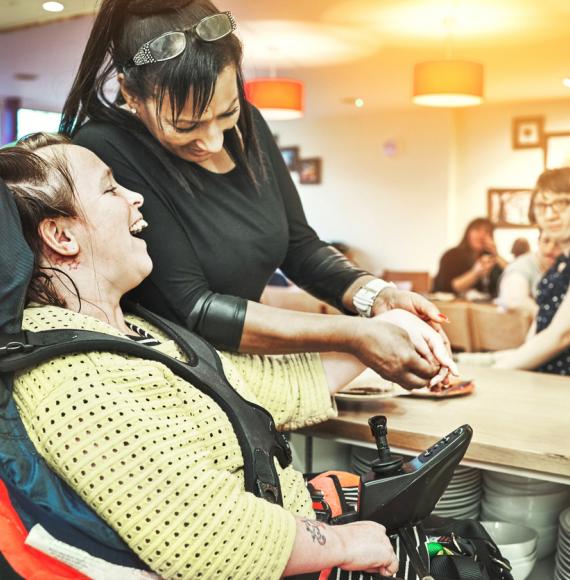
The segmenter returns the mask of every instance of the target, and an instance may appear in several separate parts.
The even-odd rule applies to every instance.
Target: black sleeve
[[[176,214],[152,184],[152,173],[164,176],[164,170],[155,156],[123,131],[101,126],[87,126],[80,131],[74,140],[76,144],[87,148],[99,156],[112,170],[115,178],[119,184],[144,196],[143,215],[153,217],[148,219],[149,225],[140,236],[146,241],[153,264],[153,272],[133,293],[132,298],[141,302],[148,308],[195,331],[219,349],[237,351],[241,340],[247,305],[247,300],[238,297],[214,293],[210,288],[190,240],[175,218]]]
[[[270,130],[258,111],[254,108],[254,117],[261,147],[268,156],[271,169],[275,175],[283,201],[288,220],[289,234],[289,247],[281,269],[293,282],[316,297],[346,312],[342,302],[342,298],[348,287],[358,278],[370,273],[357,268],[352,264],[339,252],[327,243],[320,240],[316,233],[308,224],[297,189]]]

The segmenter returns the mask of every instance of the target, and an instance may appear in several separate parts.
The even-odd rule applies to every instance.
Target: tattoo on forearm
[[[326,538],[323,532],[325,528],[323,524],[313,520],[303,519],[304,524],[306,529],[311,535],[313,542],[318,542],[319,545],[323,545],[326,544]]]

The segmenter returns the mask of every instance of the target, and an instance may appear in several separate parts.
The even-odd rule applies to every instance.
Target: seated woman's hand
[[[339,567],[345,570],[354,571],[364,571],[390,577],[398,571],[398,560],[387,535],[384,526],[371,521],[361,521],[335,527],[335,530],[339,532],[344,548],[343,553],[345,557]]]
[[[440,329],[435,329],[431,326],[407,310],[399,309],[393,309],[380,314],[377,318],[395,325],[401,328],[407,332],[417,352],[429,362],[448,368],[454,374],[458,374],[457,368],[452,358],[449,348],[449,344],[445,335]]]

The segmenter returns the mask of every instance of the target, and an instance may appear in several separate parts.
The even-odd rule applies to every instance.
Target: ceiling
[[[570,0],[309,0],[302,2],[298,0],[218,0],[219,9],[231,9],[238,22],[238,33],[244,42],[246,75],[251,76],[267,75],[271,69],[284,76],[293,76],[307,82],[307,115],[334,114],[351,110],[350,97],[363,97],[366,109],[409,106],[413,66],[417,61],[443,58],[447,53],[456,58],[476,60],[484,64],[486,76],[486,99],[488,103],[570,98],[570,90],[561,85],[562,78],[570,75]],[[0,96],[15,95],[53,107],[61,106],[90,28],[93,17],[72,18],[82,14],[92,15],[96,4],[93,0],[64,0],[66,11],[51,15],[41,9],[41,0],[0,0]],[[39,77],[31,82],[14,80],[16,73],[35,74]]]

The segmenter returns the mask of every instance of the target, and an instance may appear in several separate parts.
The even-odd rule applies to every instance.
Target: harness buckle
[[[11,341],[4,346],[0,348],[0,356],[6,356],[20,352],[30,352],[35,347],[31,344],[24,343],[17,341]]]

